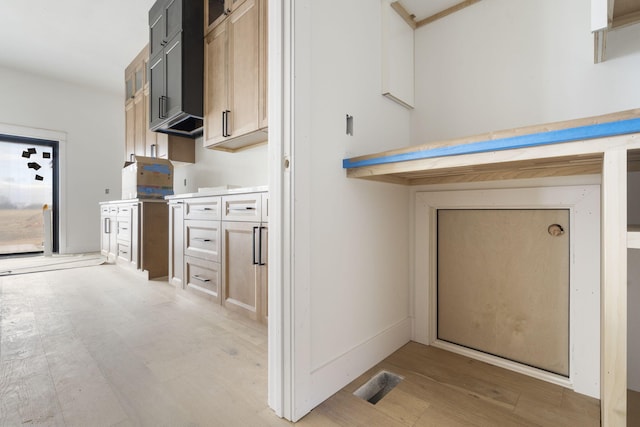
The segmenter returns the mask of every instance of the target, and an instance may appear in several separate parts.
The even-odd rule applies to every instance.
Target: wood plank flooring
[[[173,287],[161,280],[147,281],[114,265],[92,267],[6,277],[0,277],[0,426],[42,425],[53,426],[284,426],[292,424],[275,416],[267,405],[267,336],[265,327],[224,310],[206,299]],[[320,405],[297,424],[310,427],[341,426],[591,426],[599,425],[599,404],[597,400],[578,395],[565,389],[434,348],[409,343]],[[352,392],[383,368],[403,376],[404,380],[375,406],[354,396]]]

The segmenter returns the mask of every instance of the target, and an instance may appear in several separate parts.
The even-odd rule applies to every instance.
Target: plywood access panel
[[[438,339],[450,342],[569,377],[569,209],[440,209],[438,213],[438,282],[437,287]],[[549,233],[549,227],[558,224],[563,231],[554,226]]]

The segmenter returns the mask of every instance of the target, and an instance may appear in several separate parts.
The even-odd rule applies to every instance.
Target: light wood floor
[[[176,289],[162,281],[147,281],[115,266],[100,266],[0,278],[0,426],[41,425],[70,426],[286,426],[291,424],[276,417],[266,405],[267,373],[267,339],[265,326],[238,317],[191,293]],[[312,411],[297,425],[314,427],[335,426],[598,426],[599,401],[575,394],[565,389],[433,348],[409,343]],[[351,393],[382,368],[404,376],[404,380],[375,406]]]

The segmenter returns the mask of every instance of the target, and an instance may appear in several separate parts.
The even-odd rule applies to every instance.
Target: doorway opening
[[[45,235],[44,216],[45,204],[51,215],[51,250],[58,253],[59,247],[59,165],[58,142],[56,141],[0,134],[0,256],[32,254],[44,252]]]

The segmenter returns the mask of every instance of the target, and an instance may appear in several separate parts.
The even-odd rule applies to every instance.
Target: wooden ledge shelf
[[[603,152],[613,149],[640,149],[640,108],[617,113],[594,117],[488,133],[476,136],[422,145],[352,158],[343,160],[343,166],[347,171],[347,177],[374,180],[409,185],[420,185],[455,182],[464,182],[602,173]],[[640,164],[640,156],[632,155],[629,160],[635,165]]]
[[[631,249],[640,249],[640,225],[629,225],[627,231],[627,247]]]

